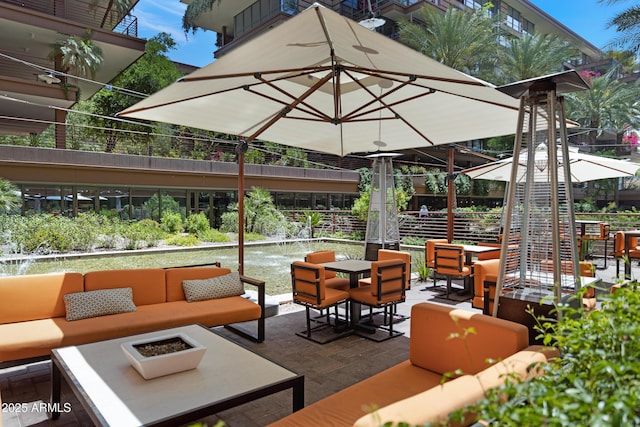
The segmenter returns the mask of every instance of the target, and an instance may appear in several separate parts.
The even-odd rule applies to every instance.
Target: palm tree
[[[399,33],[401,42],[430,57],[448,66],[469,74],[477,75],[483,71],[492,69],[496,62],[500,27],[498,17],[489,17],[489,10],[488,5],[479,10],[459,10],[455,8],[450,8],[443,14],[435,7],[425,6],[420,9],[421,19],[425,24],[403,21],[399,22]]]
[[[497,83],[505,84],[561,71],[563,62],[567,61],[577,56],[578,50],[574,48],[567,42],[554,35],[544,34],[524,34],[519,38],[514,37],[508,40],[505,47],[500,51],[500,65],[497,71]]]
[[[8,213],[14,210],[20,206],[19,192],[16,186],[12,183],[6,179],[0,178],[0,212]]]
[[[610,47],[615,47],[627,49],[637,54],[640,53],[640,3],[634,2],[637,3],[629,7],[622,12],[612,18],[608,23],[608,28],[615,28],[618,34],[609,44]],[[600,4],[609,4],[621,3],[628,0],[599,0]]]
[[[91,40],[91,32],[87,29],[87,38],[81,38],[76,35],[71,35],[65,39],[56,41],[52,47],[49,58],[59,63],[61,70],[79,77],[86,77],[95,78],[95,74],[102,64],[103,60],[102,49]]]
[[[594,146],[597,135],[606,130],[613,131],[620,136],[628,127],[637,128],[640,124],[640,102],[637,98],[639,86],[638,82],[630,83],[624,83],[616,79],[615,68],[604,75],[589,78],[587,73],[583,73],[591,82],[591,90],[567,94],[567,117],[580,122],[583,127],[590,129],[589,136],[589,143]]]

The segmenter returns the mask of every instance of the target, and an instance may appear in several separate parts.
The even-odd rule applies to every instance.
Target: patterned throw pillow
[[[228,274],[211,278],[198,280],[183,280],[183,288],[187,302],[193,302],[226,297],[237,296],[244,294],[244,286],[240,279],[239,273],[233,272]]]
[[[110,289],[73,293],[64,295],[64,300],[66,311],[66,320],[71,321],[111,314],[115,314],[136,311],[136,307],[132,299],[132,288],[114,288]]]

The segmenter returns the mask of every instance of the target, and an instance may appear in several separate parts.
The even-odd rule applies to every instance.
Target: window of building
[[[522,22],[520,12],[516,10],[510,6],[507,6],[507,12],[506,25],[510,28],[519,33],[522,32]]]

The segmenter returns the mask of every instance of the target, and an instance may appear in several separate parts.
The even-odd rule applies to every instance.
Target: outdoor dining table
[[[349,274],[350,288],[358,288],[360,276],[370,275],[372,261],[368,260],[350,259],[323,263],[319,263],[327,270]],[[351,302],[351,306],[350,313],[352,325],[359,328],[365,325],[359,325],[361,317],[361,304],[357,303]],[[367,332],[371,332],[368,329]]]
[[[602,221],[595,220],[575,219],[575,224],[580,226],[580,237],[582,237],[586,235],[586,226],[589,225],[596,225],[601,223]]]
[[[318,264],[323,266],[327,270],[349,274],[350,288],[357,288],[359,279],[363,275],[370,273],[372,261],[366,260],[349,259],[345,260],[340,260]]]

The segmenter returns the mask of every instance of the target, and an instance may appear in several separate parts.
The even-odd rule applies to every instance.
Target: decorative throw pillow
[[[244,294],[244,286],[240,279],[239,273],[233,272],[228,274],[211,278],[198,280],[183,280],[183,288],[187,302],[193,302],[225,297],[238,296]]]
[[[136,307],[132,299],[132,288],[114,288],[110,289],[73,293],[64,295],[64,300],[66,311],[66,320],[71,321],[111,314],[115,314],[136,311]]]

